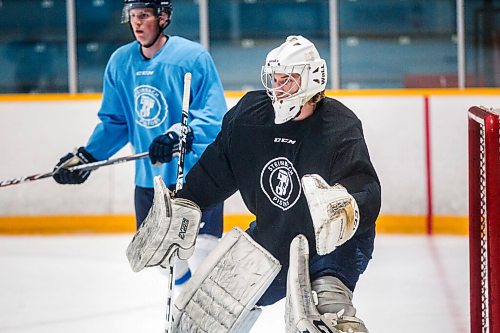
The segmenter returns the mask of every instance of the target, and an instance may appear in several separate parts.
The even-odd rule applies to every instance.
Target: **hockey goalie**
[[[281,270],[281,263],[240,228],[235,228],[224,236],[222,240],[185,286],[175,301],[173,331],[180,333],[203,332],[226,333],[248,333],[262,311],[256,304]],[[352,293],[339,279],[332,276],[323,276],[311,282],[309,271],[309,245],[305,235],[297,235],[291,243],[287,279],[285,323],[287,333],[368,332],[363,322],[355,316],[355,310],[352,304]],[[193,250],[199,225],[200,211],[197,205],[185,199],[173,198],[159,177],[155,178],[155,199],[151,213],[128,247],[127,255],[134,271],[138,271],[145,267],[172,264],[175,258],[188,259]],[[307,175],[302,178],[302,184],[312,216],[318,253],[328,254],[350,239],[356,231],[359,221],[359,210],[353,197],[340,185],[330,187],[318,175]]]
[[[128,257],[135,270],[154,265],[170,265],[175,258],[186,259],[196,241],[196,223],[200,210],[224,201],[238,190],[246,206],[256,218],[245,231],[235,229],[228,233],[193,275],[175,301],[173,308],[173,333],[211,332],[248,332],[259,314],[267,306],[286,298],[286,329],[288,333],[369,332],[362,320],[357,317],[352,301],[354,289],[372,256],[375,234],[375,221],[379,213],[381,196],[380,183],[370,159],[361,124],[355,113],[337,100],[325,95],[327,75],[326,63],[312,43],[302,36],[289,36],[286,41],[268,54],[261,72],[265,90],[248,92],[224,117],[221,131],[186,176],[184,187],[173,196],[165,191],[155,203],[161,206],[160,220],[150,219],[129,246]],[[184,230],[186,237],[179,237],[179,230]]]

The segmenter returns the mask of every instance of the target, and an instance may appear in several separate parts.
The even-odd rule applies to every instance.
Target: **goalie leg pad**
[[[360,216],[358,207],[356,201],[341,184],[336,184],[331,186],[320,176],[316,174],[302,176],[302,184],[313,222],[313,226],[315,231],[316,247],[318,255],[325,255],[332,252],[337,247],[349,240],[355,233],[358,227]]]
[[[219,241],[217,237],[207,234],[199,234],[196,239],[196,243],[193,254],[188,260],[178,260],[175,264],[174,270],[175,282],[176,285],[181,285],[191,278],[192,275],[215,247],[216,247]]]
[[[281,267],[278,261],[267,251],[258,244],[239,228],[234,228],[225,235],[211,254],[201,265],[184,287],[183,292],[174,302],[174,331],[178,333],[194,333],[198,332],[221,333],[242,333],[249,332],[261,310],[255,307],[256,303],[275,278]]]
[[[194,250],[194,246],[199,229],[201,217],[201,211],[199,207],[189,200],[177,198],[171,199],[171,195],[160,176],[154,177],[154,197],[152,206],[147,216],[141,226],[137,231],[127,249],[126,254],[133,271],[137,272],[147,267],[160,265],[164,267],[169,266],[176,258],[183,259],[188,259],[192,254]]]
[[[307,239],[303,235],[299,235],[292,241],[290,249],[290,266],[287,278],[287,292],[285,317],[287,333],[341,333],[345,332],[356,333],[369,333],[364,324],[359,318],[355,317],[356,310],[352,305],[352,293],[339,279],[329,276],[319,277],[311,285],[310,281],[308,260],[309,252]]]
[[[335,317],[321,315],[316,308],[317,300],[316,294],[312,291],[311,286],[309,272],[309,250],[307,238],[302,235],[298,235],[293,240],[290,247],[290,264],[287,279],[287,290],[285,315],[286,333],[301,333],[305,332],[312,333],[341,333],[334,327],[337,323]]]

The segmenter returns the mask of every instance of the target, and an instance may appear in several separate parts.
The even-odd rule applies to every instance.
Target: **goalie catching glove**
[[[137,272],[141,270],[145,267],[150,267],[160,265],[163,267],[167,267],[177,259],[188,259],[193,253],[197,235],[199,230],[201,218],[201,210],[196,204],[188,200],[179,198],[171,198],[171,193],[165,185],[161,177],[158,176],[154,178],[154,195],[153,204],[146,218],[132,240],[127,249],[126,254],[133,271]]]
[[[337,247],[349,240],[354,234],[358,228],[360,215],[356,200],[347,192],[346,188],[339,184],[332,186],[328,185],[322,177],[316,174],[302,176],[302,183],[306,199],[308,204],[314,227],[317,253],[322,256],[330,253]]]

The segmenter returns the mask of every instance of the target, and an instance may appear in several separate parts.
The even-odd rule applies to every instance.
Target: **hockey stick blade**
[[[141,153],[112,159],[111,159],[84,164],[79,165],[68,168],[69,171],[90,171],[95,170],[101,167],[106,166],[118,164],[135,160],[144,158],[149,156],[148,152]],[[0,181],[0,187],[5,187],[34,181],[51,177],[55,175],[59,170],[54,171],[45,173],[41,173],[28,176],[24,176],[6,180]]]
[[[0,181],[0,187],[5,187],[18,184],[30,182],[37,180],[46,178],[51,177],[55,174],[54,172],[50,172],[48,173],[42,173],[28,176],[24,176],[6,180]]]

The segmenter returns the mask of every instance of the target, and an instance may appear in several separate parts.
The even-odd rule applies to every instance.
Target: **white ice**
[[[166,278],[155,267],[138,273],[132,273],[125,255],[125,248],[133,235],[109,235],[103,236],[90,235],[86,236],[25,236],[0,236],[0,332],[46,333],[129,332],[163,332],[166,303]],[[358,314],[365,322],[371,333],[469,332],[468,269],[468,242],[466,237],[444,236],[397,236],[381,235],[377,237],[374,257],[365,273],[361,277],[354,295],[354,303],[358,310]],[[253,328],[251,333],[284,332],[284,301],[266,308]]]

